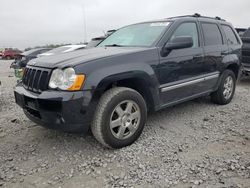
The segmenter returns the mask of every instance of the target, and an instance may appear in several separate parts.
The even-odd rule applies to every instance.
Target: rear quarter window
[[[239,44],[239,42],[235,34],[235,33],[231,27],[227,25],[222,25],[222,27],[225,33],[227,39],[227,43],[230,45],[235,45]]]
[[[203,23],[201,24],[202,28],[204,37],[205,46],[222,45],[223,43],[222,36],[218,26],[216,25],[218,24],[208,23]]]

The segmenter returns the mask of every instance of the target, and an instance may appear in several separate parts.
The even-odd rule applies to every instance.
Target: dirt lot
[[[239,83],[235,97],[232,103],[226,106],[220,106],[210,103],[209,98],[202,98],[173,107],[150,115],[143,133],[139,140],[132,146],[118,150],[111,150],[105,149],[90,136],[68,134],[57,131],[49,130],[36,125],[25,117],[21,109],[15,104],[13,96],[13,88],[16,82],[12,72],[9,68],[11,62],[1,60],[0,65],[0,80],[2,81],[0,101],[0,187],[22,187],[26,188],[33,187],[139,187],[209,187],[213,188],[220,187],[230,188],[243,187],[250,187],[250,79],[246,78]]]

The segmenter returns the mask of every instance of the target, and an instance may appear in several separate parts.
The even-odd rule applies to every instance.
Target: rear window
[[[202,23],[202,28],[204,35],[205,45],[207,46],[218,45],[222,45],[223,43],[222,36],[218,26],[216,24],[208,23]]]
[[[226,35],[227,41],[228,44],[233,45],[237,44],[239,43],[234,32],[231,27],[230,27],[226,25],[222,25],[222,27]]]

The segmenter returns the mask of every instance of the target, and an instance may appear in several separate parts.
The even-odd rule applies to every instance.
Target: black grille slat
[[[50,70],[48,69],[33,67],[27,67],[24,73],[23,78],[23,86],[28,90],[38,93],[40,93],[48,88],[49,77],[50,75]]]
[[[32,87],[34,91],[38,91],[39,87],[38,89],[39,84],[38,83],[40,79],[41,71],[39,70],[37,70],[35,76],[33,80],[33,83]]]
[[[25,83],[26,87],[28,84],[28,78],[30,74],[31,69],[27,69],[27,73],[25,79],[24,77]]]
[[[39,83],[40,85],[39,86],[41,91],[43,91],[47,89],[48,77],[48,72],[43,72],[41,78],[41,80],[44,80],[39,82],[41,83]]]
[[[28,80],[28,89],[32,90],[33,78],[34,78],[35,70],[33,69],[32,68],[29,79]]]
[[[23,83],[25,83],[26,79],[25,80],[28,70],[29,69],[25,68],[23,78]]]
[[[36,77],[37,71],[38,70],[33,70],[33,72],[34,72],[32,81],[31,85],[31,89],[34,90],[34,85]]]

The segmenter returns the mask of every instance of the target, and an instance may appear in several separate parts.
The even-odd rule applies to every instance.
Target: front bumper
[[[85,91],[70,92],[58,91],[45,91],[40,94],[33,93],[23,88],[21,84],[18,84],[15,89],[14,93],[16,102],[19,106],[23,108],[25,114],[29,119],[38,124],[52,129],[59,129],[68,132],[81,132],[83,133],[88,131],[91,119],[92,119],[91,115],[90,102],[92,97],[91,92]]]

